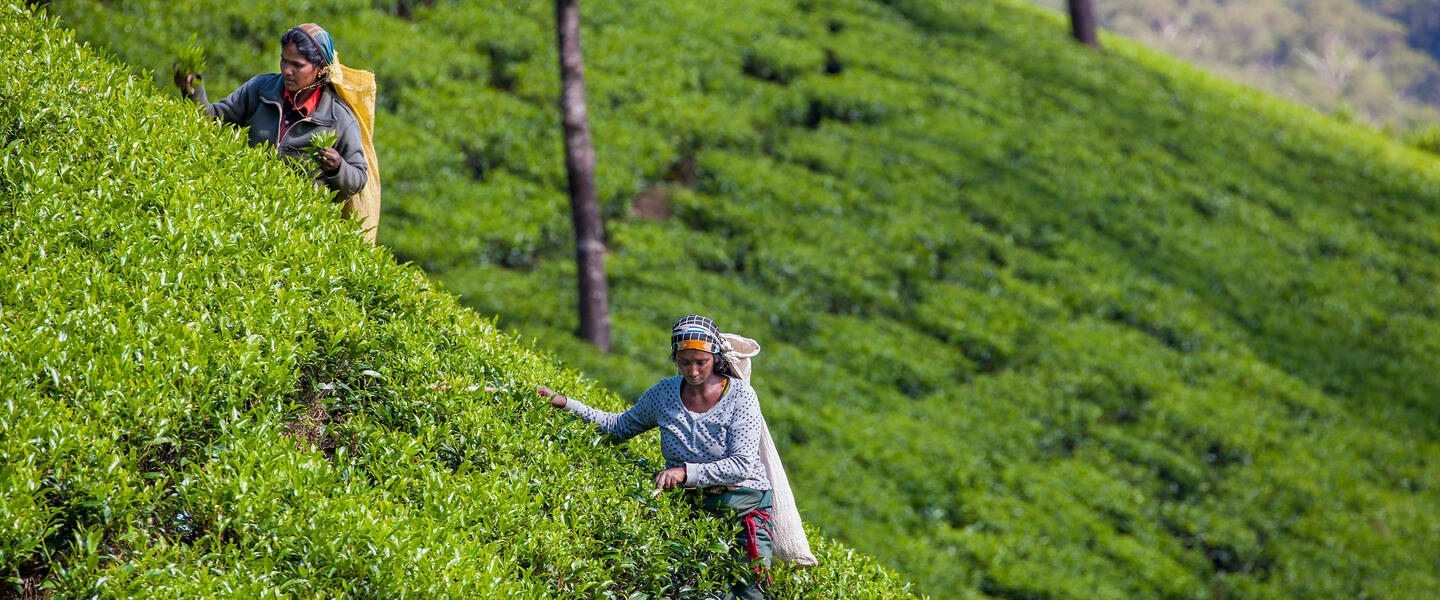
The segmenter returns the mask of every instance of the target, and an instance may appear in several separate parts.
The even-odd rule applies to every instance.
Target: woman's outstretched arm
[[[653,404],[650,400],[651,394],[647,391],[634,406],[622,413],[612,413],[593,408],[575,399],[562,396],[542,384],[537,389],[537,394],[542,398],[548,399],[552,406],[571,412],[583,421],[593,424],[602,433],[610,435],[622,440],[626,440],[655,427],[656,420],[653,409]]]

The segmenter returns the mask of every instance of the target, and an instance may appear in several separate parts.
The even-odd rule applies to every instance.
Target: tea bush
[[[1063,19],[1012,0],[810,0],[705,4],[652,1],[584,5],[587,82],[609,249],[615,352],[604,356],[575,339],[573,243],[564,200],[551,11],[547,3],[288,3],[239,8],[207,1],[95,3],[54,0],[50,8],[87,38],[159,74],[170,64],[152,50],[197,31],[211,53],[211,93],[223,93],[254,73],[274,70],[276,37],[289,25],[315,20],[333,31],[344,60],[375,71],[383,84],[378,143],[386,168],[386,213],[379,239],[481,313],[579,366],[622,397],[633,398],[667,369],[664,328],[680,315],[700,311],[764,344],[755,381],[810,524],[897,569],[935,596],[1027,598],[1434,597],[1440,590],[1440,534],[1437,359],[1440,171],[1434,155],[1227,82],[1113,37],[1096,53],[1069,42]],[[635,211],[640,197],[657,200],[663,211]],[[412,412],[398,412],[384,423],[407,424]]]
[[[308,597],[701,598],[723,587],[738,566],[720,540],[732,539],[731,524],[701,517],[675,494],[650,499],[646,485],[661,459],[652,438],[616,445],[534,398],[539,381],[614,410],[621,402],[545,354],[529,349],[438,290],[417,268],[397,265],[387,249],[370,247],[321,192],[224,126],[216,125],[72,38],[72,34],[17,3],[0,5],[0,65],[0,285],[0,573],[0,597]],[[811,571],[776,570],[777,598],[910,597],[907,582],[814,530],[823,566]]]

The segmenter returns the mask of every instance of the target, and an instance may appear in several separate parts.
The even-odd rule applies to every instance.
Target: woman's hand
[[[179,71],[177,64],[173,77],[174,84],[180,89],[183,94],[187,95],[193,90],[195,81],[200,79],[201,75],[192,73],[183,73]]]
[[[686,469],[682,466],[678,467],[668,468],[657,473],[654,479],[654,484],[656,489],[672,489],[679,486],[685,482],[686,476]]]
[[[337,150],[333,148],[321,148],[319,157],[317,161],[326,173],[335,173],[339,169],[342,162],[342,158]]]
[[[548,398],[552,406],[556,408],[564,408],[569,400],[555,392],[546,386],[541,385],[537,387],[537,394],[542,398]]]

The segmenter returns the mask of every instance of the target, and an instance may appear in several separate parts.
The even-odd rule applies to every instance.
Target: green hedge
[[[386,170],[386,213],[379,239],[477,310],[574,363],[624,398],[633,398],[666,369],[664,328],[679,315],[700,311],[764,344],[756,381],[809,523],[901,571],[932,596],[1028,598],[1431,597],[1440,592],[1440,557],[1429,542],[1440,535],[1440,421],[1436,421],[1440,340],[1440,165],[1434,155],[1218,79],[1114,37],[1097,53],[1071,43],[1063,19],[1013,0],[821,0],[680,3],[657,1],[584,5],[587,81],[607,236],[617,352],[604,356],[575,339],[573,250],[560,161],[551,7],[544,3],[289,3],[242,9],[216,2],[50,3],[67,24],[136,65],[162,73],[171,59],[152,48],[195,31],[210,47],[214,95],[274,66],[275,38],[290,24],[315,20],[332,30],[345,60],[377,72],[383,90],[378,142]],[[665,197],[664,221],[632,214],[640,196]]]
[[[620,401],[546,355],[518,344],[432,285],[417,268],[396,265],[389,250],[369,246],[318,190],[239,137],[72,40],[70,33],[14,4],[1,5],[0,170],[0,565],[2,597],[311,597],[702,598],[738,569],[719,540],[731,539],[730,524],[698,516],[677,496],[649,499],[645,484],[661,458],[651,437],[616,446],[534,398],[538,381],[613,409]],[[777,597],[909,597],[908,585],[866,558],[814,533],[822,566],[812,571],[776,570]],[[465,390],[480,383],[500,387],[495,394]]]

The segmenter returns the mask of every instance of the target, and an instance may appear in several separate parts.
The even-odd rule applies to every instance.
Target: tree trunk
[[[557,37],[561,78],[561,108],[567,171],[576,240],[576,254],[579,295],[579,335],[607,352],[611,349],[607,283],[604,262],[605,249],[594,181],[595,157],[588,128],[588,116],[584,88],[578,0],[556,0]]]
[[[1098,48],[1098,42],[1092,0],[1069,0],[1069,11],[1071,19],[1072,33],[1075,39],[1092,47]]]

